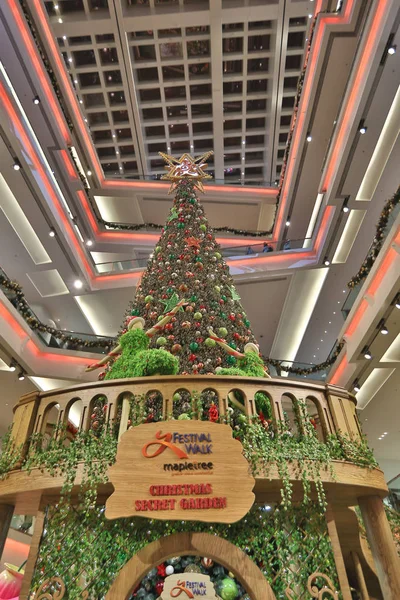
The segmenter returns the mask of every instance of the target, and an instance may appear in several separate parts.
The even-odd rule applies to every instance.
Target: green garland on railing
[[[115,338],[108,338],[101,340],[97,339],[93,341],[84,340],[78,337],[67,334],[63,331],[45,324],[36,317],[31,315],[31,310],[27,301],[21,285],[17,282],[11,280],[0,273],[0,287],[16,294],[17,303],[15,307],[33,331],[37,330],[43,333],[49,333],[49,334],[65,343],[66,342],[70,345],[70,349],[79,349],[79,347],[94,348],[103,348],[107,351],[111,349],[115,342]]]
[[[347,284],[349,288],[354,288],[364,280],[368,275],[383,245],[385,237],[385,231],[391,213],[400,201],[400,185],[395,193],[385,204],[376,227],[376,232],[370,249],[358,272]]]
[[[345,341],[342,341],[338,343],[335,350],[330,357],[325,361],[316,365],[306,368],[302,368],[290,366],[286,366],[282,363],[287,362],[283,360],[277,360],[269,358],[271,357],[261,356],[266,364],[274,366],[276,368],[286,372],[298,375],[307,375],[319,372],[328,368],[333,365],[339,355],[345,344]]]

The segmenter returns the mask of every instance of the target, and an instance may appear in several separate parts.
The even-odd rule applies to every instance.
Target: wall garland
[[[385,230],[387,226],[390,215],[394,209],[399,204],[400,198],[400,185],[393,196],[386,202],[380,215],[379,220],[376,226],[376,232],[371,246],[367,256],[363,262],[358,272],[348,283],[348,287],[352,289],[361,283],[368,275],[383,245],[385,237]]]
[[[91,341],[87,340],[68,334],[63,331],[45,324],[34,315],[26,299],[21,286],[18,282],[13,281],[4,275],[0,274],[0,287],[15,294],[16,300],[15,304],[10,300],[13,305],[18,311],[32,330],[50,334],[64,343],[68,343],[69,349],[90,348],[103,349],[107,351],[111,349],[115,342],[114,338],[98,339]]]

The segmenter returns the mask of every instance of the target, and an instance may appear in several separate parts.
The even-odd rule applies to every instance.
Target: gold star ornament
[[[203,179],[210,179],[213,177],[203,171],[207,166],[206,160],[214,153],[211,150],[196,158],[186,153],[182,155],[179,159],[176,159],[172,156],[162,152],[159,152],[160,156],[167,162],[166,168],[169,172],[162,176],[161,179],[172,181],[172,182],[169,192],[170,194],[175,189],[177,182],[183,179],[192,179],[195,183],[195,187],[204,193],[204,190],[202,182]]]

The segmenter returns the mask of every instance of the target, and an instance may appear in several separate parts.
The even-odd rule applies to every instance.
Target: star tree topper
[[[179,159],[176,159],[172,156],[162,152],[159,152],[160,156],[165,160],[167,164],[165,168],[170,170],[160,178],[171,181],[172,183],[169,192],[170,194],[175,188],[177,182],[183,179],[192,179],[195,183],[195,187],[204,193],[204,190],[202,182],[203,179],[212,179],[211,175],[205,173],[203,169],[207,167],[206,160],[214,153],[210,150],[199,157],[195,158],[186,153],[182,155]]]

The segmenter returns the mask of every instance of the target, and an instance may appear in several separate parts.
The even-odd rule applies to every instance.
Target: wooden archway
[[[231,571],[244,587],[252,600],[277,600],[269,584],[260,570],[244,552],[223,538],[206,533],[178,533],[160,539],[149,544],[128,561],[126,565],[122,568],[106,596],[106,600],[127,600],[134,589],[151,569],[171,557],[182,555],[197,555],[209,557]]]

